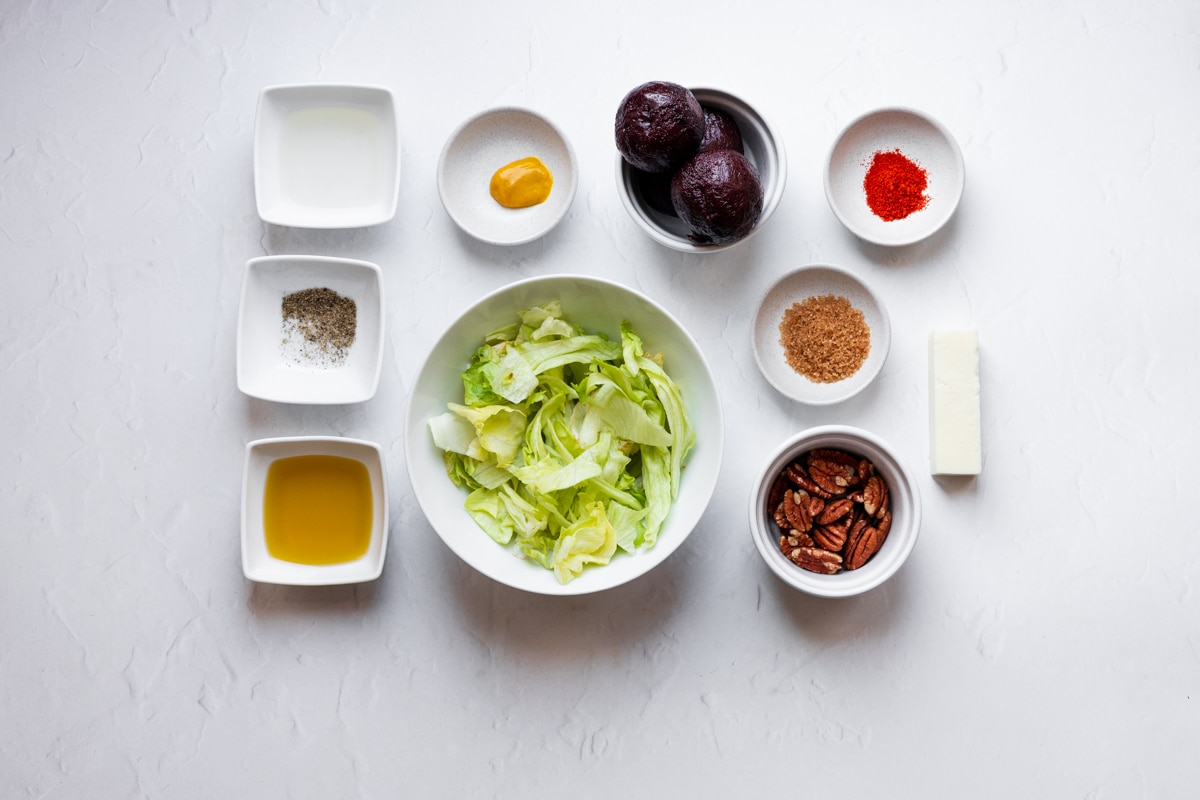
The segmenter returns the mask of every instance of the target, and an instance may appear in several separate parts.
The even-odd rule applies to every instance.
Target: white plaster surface
[[[127,2],[6,0],[0,7],[0,798],[697,796],[1063,798],[1194,798],[1200,783],[1200,529],[1190,482],[1200,441],[1195,402],[1200,383],[1200,3],[1145,0],[683,3],[623,0],[589,9],[553,2]],[[654,573],[601,595],[558,600],[509,590],[465,567],[432,532],[412,497],[401,435],[408,390],[424,355],[453,316],[487,291],[523,277],[567,271],[618,279],[657,299],[693,332],[720,381],[728,431],[724,467],[713,502],[688,542]],[[769,226],[742,247],[702,258],[655,245],[628,219],[615,192],[611,119],[624,92],[650,78],[728,88],[757,104],[782,134],[790,163],[787,191]],[[890,583],[858,599],[820,602],[781,585],[759,559],[745,522],[751,476],[784,435],[822,422],[862,425],[889,440],[918,474],[926,511],[921,539],[908,563]],[[377,440],[387,456],[393,521],[385,574],[374,584],[318,589],[253,585],[242,578],[237,536],[243,444],[254,438],[304,433]],[[251,400],[235,388],[235,322],[242,270],[249,257],[299,253],[367,259],[383,266],[387,307],[385,367],[377,396],[362,406],[300,407]],[[312,81],[384,84],[397,94],[402,154],[399,212],[391,223],[357,231],[312,231],[265,226],[255,214],[251,150],[256,95],[265,85]],[[821,189],[822,160],[840,128],[863,111],[888,104],[924,109],[956,133],[967,164],[966,194],[955,220],[928,242],[894,252],[857,242],[832,216]],[[773,390],[757,372],[749,343],[754,301],[784,271],[813,260],[841,265],[870,281],[891,311],[893,348],[879,380],[857,398],[829,408],[799,407]],[[445,137],[472,113],[510,103],[543,111],[573,140],[581,174],[570,215],[545,239],[510,250],[483,245],[458,231],[438,203],[434,170]],[[934,481],[928,474],[926,337],[935,326],[980,329],[985,460],[979,479]]]

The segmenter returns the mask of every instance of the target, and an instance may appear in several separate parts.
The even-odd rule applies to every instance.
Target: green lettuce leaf
[[[607,564],[618,549],[629,553],[653,546],[678,492],[683,466],[695,440],[678,387],[663,369],[661,356],[646,356],[641,338],[624,322],[619,343],[586,332],[564,319],[557,302],[521,311],[516,322],[489,333],[462,375],[463,404],[447,403],[448,411],[428,421],[434,444],[444,451],[447,474],[454,483],[468,490],[465,506],[472,519],[497,543],[514,546],[520,555],[554,572],[559,581],[568,582],[590,567]]]
[[[556,576],[564,584],[581,574],[587,565],[607,565],[618,547],[616,532],[606,516],[603,503],[596,501],[586,505],[581,516],[571,525],[562,531],[555,545],[551,562]]]

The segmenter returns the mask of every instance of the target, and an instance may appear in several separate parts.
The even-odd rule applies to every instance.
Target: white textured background
[[[0,798],[737,795],[754,790],[801,797],[1163,798],[1195,796],[1200,780],[1200,527],[1195,509],[1200,271],[1200,4],[1193,2],[620,2],[585,12],[559,2],[5,2],[0,17]],[[602,595],[564,601],[507,590],[463,566],[428,527],[410,491],[400,435],[408,391],[425,353],[452,318],[481,294],[519,278],[559,272],[609,276],[644,291],[679,317],[698,340],[720,382],[727,421],[726,457],[717,494],[693,537],[656,573]],[[781,132],[790,162],[787,192],[775,218],[746,246],[700,259],[652,244],[626,216],[615,191],[612,116],[626,90],[650,78],[725,87],[756,103]],[[861,425],[891,441],[919,476],[926,521],[915,554],[892,582],[860,599],[823,603],[774,580],[754,550],[744,517],[752,474],[781,437],[806,426],[833,422]],[[242,446],[254,437],[332,433],[380,441],[389,460],[393,526],[385,575],[373,585],[312,590],[250,585],[241,576],[237,542]],[[243,265],[252,256],[291,252],[358,257],[383,266],[388,306],[385,369],[377,397],[363,406],[303,408],[250,401],[234,385],[235,317]],[[402,177],[397,219],[372,230],[321,232],[266,227],[254,212],[251,147],[256,95],[267,84],[312,81],[385,83],[401,103]],[[860,244],[835,221],[821,190],[822,161],[838,130],[861,111],[895,103],[925,109],[954,131],[966,155],[967,192],[955,221],[927,243],[894,252]],[[774,392],[756,371],[748,339],[756,297],[784,270],[813,260],[844,265],[874,284],[892,313],[894,347],[880,380],[855,400],[822,410],[797,407]],[[542,241],[509,250],[479,245],[458,232],[437,201],[434,167],[445,138],[468,115],[497,104],[523,104],[548,114],[572,137],[583,175],[569,219]],[[979,327],[984,371],[985,469],[978,481],[939,483],[927,476],[926,335],[938,324]]]

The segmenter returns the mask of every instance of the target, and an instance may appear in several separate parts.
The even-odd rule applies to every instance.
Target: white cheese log
[[[930,338],[930,392],[931,472],[935,475],[977,475],[981,472],[982,458],[978,335],[976,330],[942,330],[933,332]]]

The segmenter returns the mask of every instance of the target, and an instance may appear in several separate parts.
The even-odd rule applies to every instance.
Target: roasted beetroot
[[[719,244],[739,240],[751,231],[762,210],[764,195],[760,179],[753,165],[739,152],[726,149],[699,152],[674,174],[671,186],[672,204],[677,214],[689,227],[691,240],[699,244]]]
[[[618,109],[615,121],[615,136],[618,150],[629,164],[644,171],[654,173],[666,172],[678,166],[696,153],[705,132],[704,111],[691,91],[677,84],[661,81],[652,81],[636,87],[625,96]]]
[[[704,106],[705,132],[699,147],[700,151],[726,149],[744,153],[743,140],[739,127],[734,119],[726,112]]]

